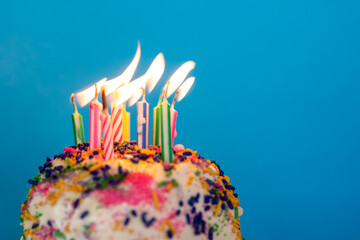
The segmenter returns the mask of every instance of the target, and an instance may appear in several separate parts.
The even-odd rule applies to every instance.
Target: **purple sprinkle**
[[[229,200],[228,199],[227,203],[230,209],[234,209],[232,202]]]
[[[188,200],[188,204],[191,206],[195,205],[194,204],[194,198],[192,197]]]
[[[52,224],[50,220],[49,219],[47,223],[48,225],[48,226],[52,227]]]
[[[192,207],[191,212],[193,215],[196,211],[196,208],[194,207]]]
[[[204,210],[206,211],[210,210],[210,206],[208,205],[206,206],[205,206]]]
[[[124,222],[124,226],[128,225],[129,221],[130,223],[130,219],[131,218],[127,217]]]
[[[197,193],[197,194],[194,199],[197,204],[199,201],[200,193]]]
[[[114,185],[119,183],[120,181],[120,179],[111,179],[109,182],[109,184]]]
[[[38,223],[34,223],[32,226],[32,229],[36,228],[40,225]]]
[[[171,230],[168,230],[167,233],[168,238],[172,238],[173,236],[173,234]]]
[[[88,214],[89,212],[88,211],[84,211],[81,215],[81,217],[80,215],[81,219],[85,218]]]
[[[187,223],[190,224],[191,223],[190,218],[190,216],[187,212],[186,217]]]
[[[56,170],[61,171],[63,168],[63,166],[59,165],[61,166],[57,166],[53,168]]]
[[[213,240],[213,231],[212,227],[210,227],[208,233],[208,240]]]
[[[208,179],[206,180],[209,185],[214,185],[215,184],[212,180]]]
[[[89,155],[89,159],[92,159],[93,157],[93,155]]]
[[[80,200],[81,199],[76,199],[73,204],[74,209],[76,209],[78,207]]]
[[[183,201],[179,201],[179,206],[183,206]]]
[[[214,205],[218,204],[219,201],[218,196],[217,198],[216,196],[212,198],[212,204]]]
[[[137,216],[137,212],[135,210],[131,210],[131,214],[135,217]]]
[[[221,206],[222,210],[225,210],[226,208],[226,204],[224,203],[223,202]]]
[[[93,151],[93,155],[98,155],[100,153],[97,151]]]
[[[231,185],[226,185],[225,187],[230,190],[235,190],[235,187]]]
[[[36,185],[38,184],[38,182],[32,179],[29,179],[28,182],[29,184]]]
[[[190,156],[193,154],[189,151],[184,151],[182,154],[185,156]]]
[[[181,211],[179,210],[178,209],[175,213],[177,216],[180,215]]]
[[[206,204],[210,202],[211,196],[209,195],[205,195],[204,198],[204,203]]]

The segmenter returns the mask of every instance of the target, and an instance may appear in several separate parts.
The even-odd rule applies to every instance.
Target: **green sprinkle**
[[[95,165],[95,163],[89,163],[91,164],[87,164],[86,167],[89,168]]]
[[[53,234],[55,237],[66,240],[66,236],[62,233],[59,231],[54,231]]]
[[[88,234],[92,233],[91,232],[90,229],[88,225],[84,225],[85,232]]]
[[[172,179],[172,184],[176,187],[180,186],[179,185],[178,182],[174,179]]]
[[[212,189],[216,192],[217,196],[219,194],[219,190],[215,188]]]
[[[171,176],[172,172],[170,171],[169,170],[166,174],[166,178],[167,177]]]
[[[238,220],[238,208],[236,205],[234,209],[235,219]]]
[[[38,182],[40,182],[40,176],[34,176],[34,180]]]
[[[36,213],[35,217],[38,218],[40,218],[42,215],[42,213]]]
[[[217,231],[219,227],[218,224],[214,224],[212,227],[213,231],[216,232]]]
[[[167,181],[163,181],[159,183],[158,186],[158,187],[162,187],[166,185],[167,183]]]
[[[197,176],[199,176],[201,172],[200,171],[196,171],[195,174]]]

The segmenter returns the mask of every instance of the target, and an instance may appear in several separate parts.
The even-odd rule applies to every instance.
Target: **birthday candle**
[[[171,135],[170,114],[170,105],[167,101],[166,97],[165,97],[164,97],[163,101],[160,105],[161,115],[161,138],[162,158],[164,162],[167,162],[172,163],[173,159],[173,155],[171,139]],[[167,90],[166,89],[165,96],[166,96],[166,94]]]
[[[96,84],[95,85],[95,96],[94,100],[90,102],[90,141],[89,150],[95,149],[101,147],[101,135],[100,116],[100,112],[102,108],[101,104],[98,100],[98,96]]]
[[[143,97],[142,101],[138,102],[137,105],[137,144],[140,149],[144,149],[148,148],[149,144],[149,104],[146,102],[145,97],[145,89],[141,87],[141,88],[143,92]]]
[[[83,120],[82,115],[78,113],[74,97],[74,94],[72,94],[71,97],[73,103],[74,109],[74,113],[72,114],[72,118],[74,137],[75,145],[81,144],[85,142],[84,135]]]
[[[129,142],[130,140],[130,113],[128,112],[126,112],[126,104],[124,104],[123,107],[124,114],[123,123],[124,123],[123,130],[123,141]]]
[[[102,113],[101,114],[101,119],[103,136],[104,150],[105,160],[108,160],[113,158],[114,152],[113,135],[112,131],[111,116],[109,115],[106,98],[105,89],[102,89],[103,109]]]
[[[164,95],[164,91],[160,96],[157,106],[154,108],[153,109],[153,143],[151,143],[155,146],[160,146],[161,144],[161,123],[160,118],[161,120],[160,108],[160,104],[162,99]]]
[[[116,101],[115,100],[112,104],[111,111],[112,109],[112,118],[113,134],[113,138],[114,142],[122,143],[123,141],[123,137],[124,121],[123,121],[125,113],[123,110],[124,108],[124,104],[116,105]],[[115,92],[115,98],[118,99],[118,92]]]
[[[178,93],[177,91],[176,93],[172,103],[170,110],[170,115],[171,129],[171,133],[172,147],[174,144],[174,139],[177,135],[176,126],[176,124],[178,113],[174,108],[174,106]]]

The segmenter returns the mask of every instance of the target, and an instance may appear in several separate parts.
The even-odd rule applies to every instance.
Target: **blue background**
[[[146,99],[154,106],[167,79],[184,61],[192,60],[198,63],[191,75],[196,77],[195,85],[185,99],[175,105],[179,113],[177,142],[198,151],[203,156],[218,161],[237,187],[244,213],[241,222],[243,234],[247,239],[360,239],[360,127],[360,1],[316,0],[189,1],[146,1],[140,2],[106,1],[102,3],[66,1],[0,1],[0,85],[2,93],[1,116],[1,218],[0,230],[3,239],[16,239],[20,236],[19,217],[20,208],[29,188],[27,180],[33,176],[46,157],[61,153],[63,148],[73,144],[70,94],[86,87],[104,77],[111,78],[120,75],[135,54],[137,39],[142,43],[142,56],[135,76],[141,76],[157,54],[163,51],[166,62],[165,74],[153,92]],[[79,110],[83,114],[86,133],[88,137],[89,111],[87,106]],[[136,111],[132,106],[132,136],[135,140]]]

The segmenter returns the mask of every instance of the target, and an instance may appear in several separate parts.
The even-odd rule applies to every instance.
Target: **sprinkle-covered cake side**
[[[243,211],[228,177],[223,172],[215,161],[211,161],[199,156],[196,152],[178,145],[174,147],[174,163],[166,163],[160,160],[161,156],[161,148],[152,145],[147,149],[139,150],[135,142],[125,142],[114,146],[115,151],[113,159],[105,161],[103,150],[99,148],[89,151],[87,143],[64,149],[63,153],[47,159],[44,165],[39,167],[39,175],[28,181],[32,185],[27,197],[21,208],[21,224],[23,228],[22,240],[35,239],[39,240],[58,239],[76,240],[95,239],[103,240],[118,239],[234,239],[242,240],[239,221]]]

